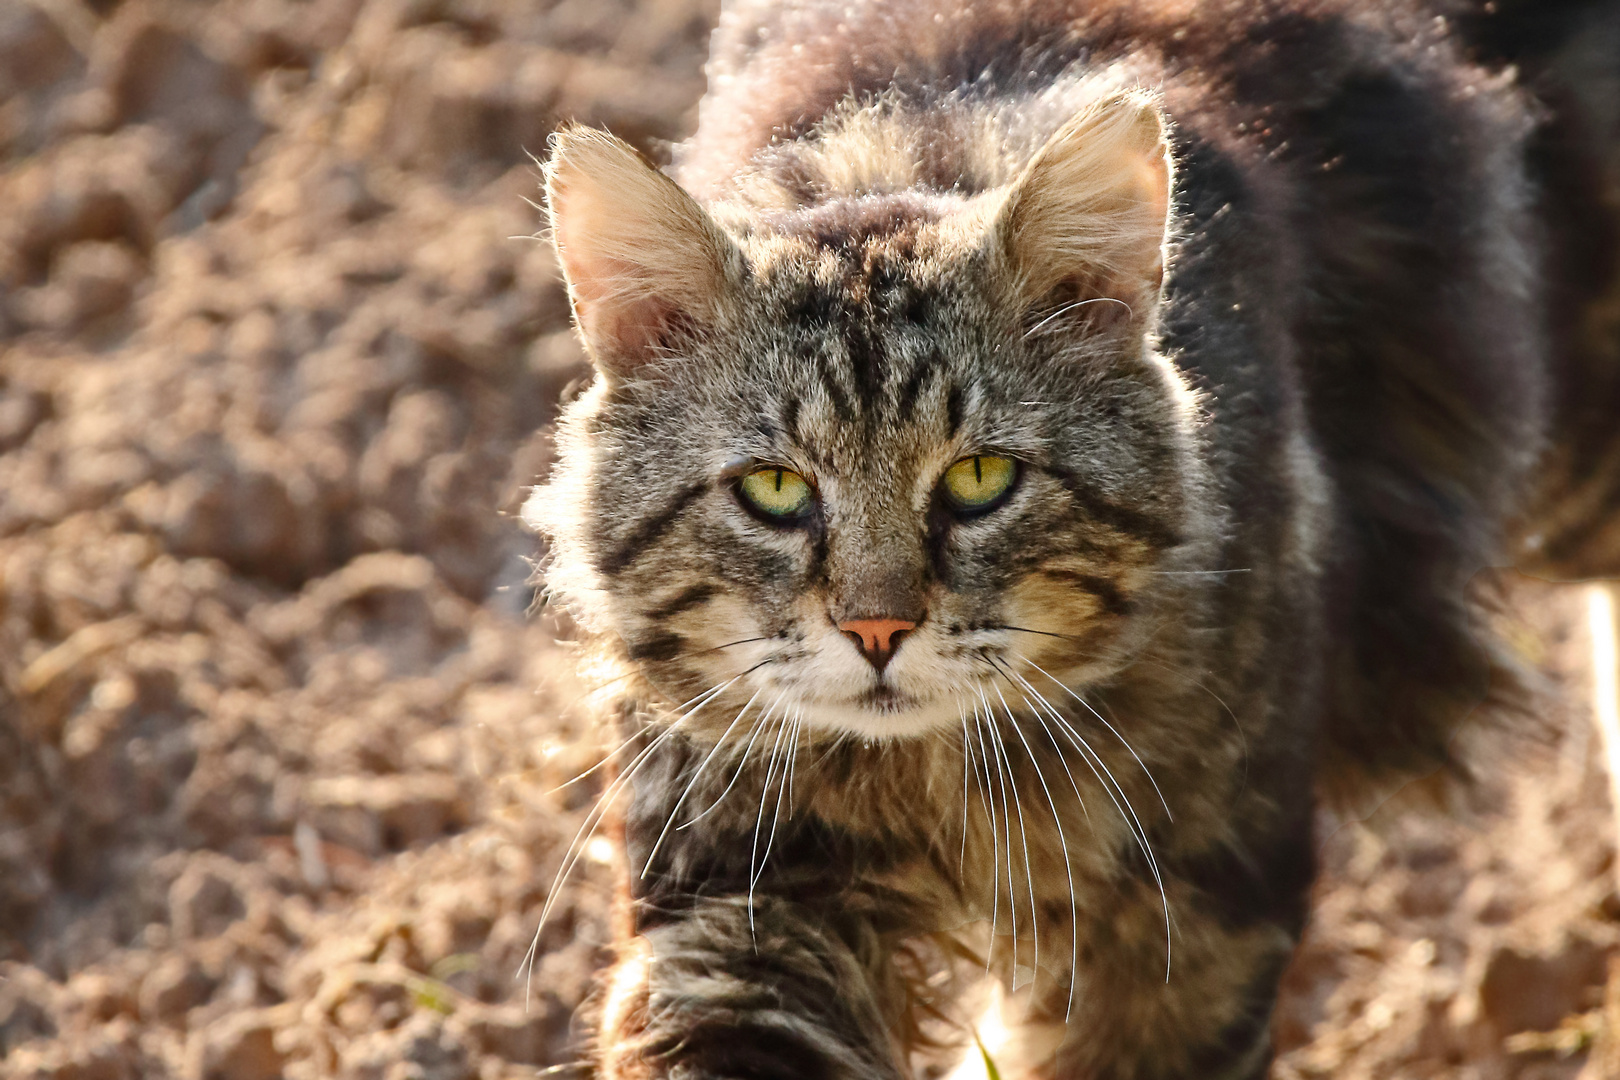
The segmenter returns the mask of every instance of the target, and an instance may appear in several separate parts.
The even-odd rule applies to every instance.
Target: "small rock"
[[[108,1022],[121,1015],[133,1015],[136,1011],[135,995],[125,980],[101,972],[84,972],[74,976],[69,982],[67,989],[79,1008],[92,1022]]]
[[[203,939],[216,936],[246,914],[246,906],[234,882],[216,866],[210,865],[211,861],[191,864],[171,886],[169,892],[170,921],[176,935],[180,939]]]
[[[74,318],[84,320],[121,310],[130,302],[136,284],[146,273],[140,257],[128,245],[118,242],[92,241],[73,245],[58,254],[53,274],[72,299]]]
[[[118,55],[109,66],[108,86],[119,115],[126,122],[157,121],[171,124],[198,140],[220,139],[230,134],[257,133],[247,89],[239,73],[207,55],[196,43],[158,23],[133,20],[117,29],[125,34],[112,50]]]
[[[466,889],[470,895],[467,904],[423,911],[418,930],[418,936],[424,955],[438,961],[454,956],[477,953],[487,941],[493,922],[489,913],[497,904],[482,884],[469,883]],[[481,900],[487,902],[488,908],[479,911],[475,905]]]
[[[229,1014],[208,1025],[191,1043],[187,1072],[188,1080],[272,1080],[280,1076],[286,1055],[276,1047],[275,1036],[277,1026],[272,1010],[258,1009]]]
[[[72,1038],[46,1044],[33,1043],[0,1059],[4,1067],[0,1072],[9,1080],[136,1080],[139,1074],[140,1054],[134,1027],[127,1019],[118,1019]]]
[[[1469,881],[1466,870],[1454,865],[1443,865],[1408,875],[1406,883],[1399,895],[1399,902],[1402,913],[1413,918],[1423,918],[1443,916],[1453,911]]]
[[[370,185],[364,167],[357,163],[347,163],[335,167],[319,175],[306,179],[306,197],[311,214],[320,218],[350,224],[363,223],[387,212],[390,208],[388,204],[377,197]]]
[[[44,88],[75,73],[83,67],[83,62],[42,6],[16,0],[0,0],[0,103],[19,95]]]
[[[375,980],[354,983],[333,1011],[333,1017],[341,1028],[353,1032],[363,1032],[369,1029],[395,1027],[411,1013],[413,1007],[410,991],[402,982]]]
[[[1554,948],[1539,952],[1522,951],[1511,947],[1498,947],[1489,960],[1478,991],[1483,1012],[1501,1037],[1527,1031],[1545,1031],[1555,1029],[1563,1019],[1587,1008],[1587,991],[1605,981],[1606,957],[1604,950],[1586,937],[1570,936],[1560,941]]]
[[[13,314],[26,324],[61,331],[73,331],[96,319],[121,311],[131,303],[136,286],[146,274],[140,257],[124,242],[95,240],[77,243],[57,252],[48,284],[21,292],[12,303]]]
[[[1602,1019],[1587,1065],[1577,1080],[1605,1080],[1620,1075],[1620,961],[1611,960],[1601,1015]]]
[[[150,1019],[174,1022],[183,1017],[185,1013],[207,1001],[216,986],[216,981],[194,962],[178,955],[169,955],[143,979],[138,994],[139,1014]]]
[[[376,1033],[351,1043],[343,1053],[343,1074],[362,1080],[471,1080],[476,1075],[468,1049],[446,1028],[442,1018],[435,1014],[418,1012],[396,1030]]]
[[[144,256],[152,251],[161,218],[190,187],[189,152],[173,133],[142,125],[109,135],[71,141],[25,165],[14,177],[10,195],[15,201],[5,218],[0,218],[0,234],[8,234],[26,281],[41,281],[57,263],[58,253],[68,245],[86,241],[123,241]]]
[[[49,417],[51,410],[51,399],[43,392],[20,387],[0,384],[0,453],[19,447],[39,425]]]
[[[0,967],[0,1059],[4,1058],[7,1050],[31,1039],[54,1036],[57,1030],[51,1007],[54,987],[48,977],[37,968],[8,964]]]
[[[207,467],[191,471],[171,485],[161,507],[153,507],[154,524],[162,530],[172,550],[183,555],[218,558],[232,567],[272,577],[285,576],[303,567],[310,556],[296,534],[297,509],[286,478],[262,466],[223,457]]]
[[[498,41],[485,46],[468,46],[431,27],[403,34],[382,76],[391,89],[386,153],[406,167],[426,167],[453,175],[480,161],[504,166],[521,161],[524,150],[539,152],[555,121],[554,104],[573,62],[568,58],[513,42]]]
[[[342,817],[358,809],[380,824],[384,843],[391,848],[401,848],[436,839],[450,828],[465,824],[470,809],[454,778],[437,773],[384,777],[354,776],[314,780],[306,787],[305,798],[314,810],[314,818],[322,835],[338,835]]]
[[[469,1034],[482,1051],[514,1064],[548,1065],[553,1063],[558,1049],[566,1045],[571,1011],[553,995],[540,993],[528,1008],[521,1004],[488,1007],[463,1018],[458,1014]]]

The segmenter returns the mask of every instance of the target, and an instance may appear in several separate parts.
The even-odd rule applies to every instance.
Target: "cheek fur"
[[[1119,620],[1104,613],[1097,597],[1089,591],[1054,581],[1045,575],[1035,574],[1025,578],[1005,593],[1004,610],[1009,653],[1056,674],[1085,679],[1098,678],[1121,665],[1115,646],[1120,631]]]

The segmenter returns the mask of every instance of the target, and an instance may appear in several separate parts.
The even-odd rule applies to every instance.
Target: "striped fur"
[[[1475,571],[1528,550],[1548,573],[1615,572],[1612,434],[1588,417],[1554,440],[1583,386],[1616,388],[1613,271],[1578,288],[1585,337],[1547,331],[1583,266],[1559,263],[1579,214],[1598,222],[1607,143],[1564,135],[1559,157],[1534,151],[1560,121],[1501,70],[1490,18],[1466,6],[1450,24],[1416,2],[1046,0],[736,3],[721,14],[699,126],[667,178],[608,135],[575,128],[559,134],[546,172],[553,227],[583,337],[602,374],[563,419],[556,470],[525,511],[550,542],[547,589],[575,618],[626,743],[609,799],[626,792],[627,937],[603,997],[598,1069],[605,1078],[903,1077],[964,1032],[975,969],[1007,986],[1032,1077],[1253,1080],[1266,1074],[1275,984],[1304,922],[1317,797],[1357,798],[1450,762],[1458,725],[1485,698],[1487,653],[1465,590]],[[987,452],[1021,463],[1007,502],[978,518],[952,514],[938,487],[952,461]],[[814,510],[788,528],[745,509],[738,478],[760,464],[800,472],[816,490]],[[837,624],[877,616],[915,624],[884,668],[869,664]],[[1552,47],[1549,71],[1586,71]],[[1597,193],[1551,208],[1553,190]]]

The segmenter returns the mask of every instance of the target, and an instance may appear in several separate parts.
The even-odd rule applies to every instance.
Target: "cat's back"
[[[707,73],[709,84],[694,137],[677,152],[677,174],[700,198],[716,196],[770,144],[794,140],[811,132],[842,102],[896,94],[917,101],[1035,98],[1080,69],[1130,83],[1167,88],[1177,99],[1168,103],[1178,123],[1196,122],[1198,114],[1235,107],[1284,112],[1367,70],[1433,65],[1436,24],[1427,5],[1406,0],[1005,0],[814,0],[734,0],[725,4],[712,39]]]

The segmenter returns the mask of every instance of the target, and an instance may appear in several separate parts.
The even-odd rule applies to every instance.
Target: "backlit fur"
[[[722,13],[699,128],[667,178],[611,136],[573,127],[556,137],[546,175],[551,221],[584,340],[601,374],[561,422],[557,468],[524,512],[548,540],[547,590],[578,622],[605,709],[627,741],[608,800],[625,794],[632,936],[605,996],[597,1066],[605,1077],[902,1077],[965,1029],[953,987],[978,963],[1011,990],[1031,1076],[1253,1080],[1266,1072],[1271,1001],[1305,917],[1316,793],[1352,799],[1448,763],[1459,723],[1485,698],[1487,654],[1465,588],[1534,525],[1537,461],[1561,452],[1547,432],[1567,376],[1548,337],[1542,179],[1526,164],[1539,106],[1418,3],[902,0],[789,6],[745,0]],[[1021,463],[1007,502],[979,517],[953,514],[939,487],[953,461],[990,452]],[[811,515],[787,527],[749,509],[737,482],[761,466],[797,471],[817,493]],[[881,617],[915,624],[884,668],[870,664],[839,623]]]

